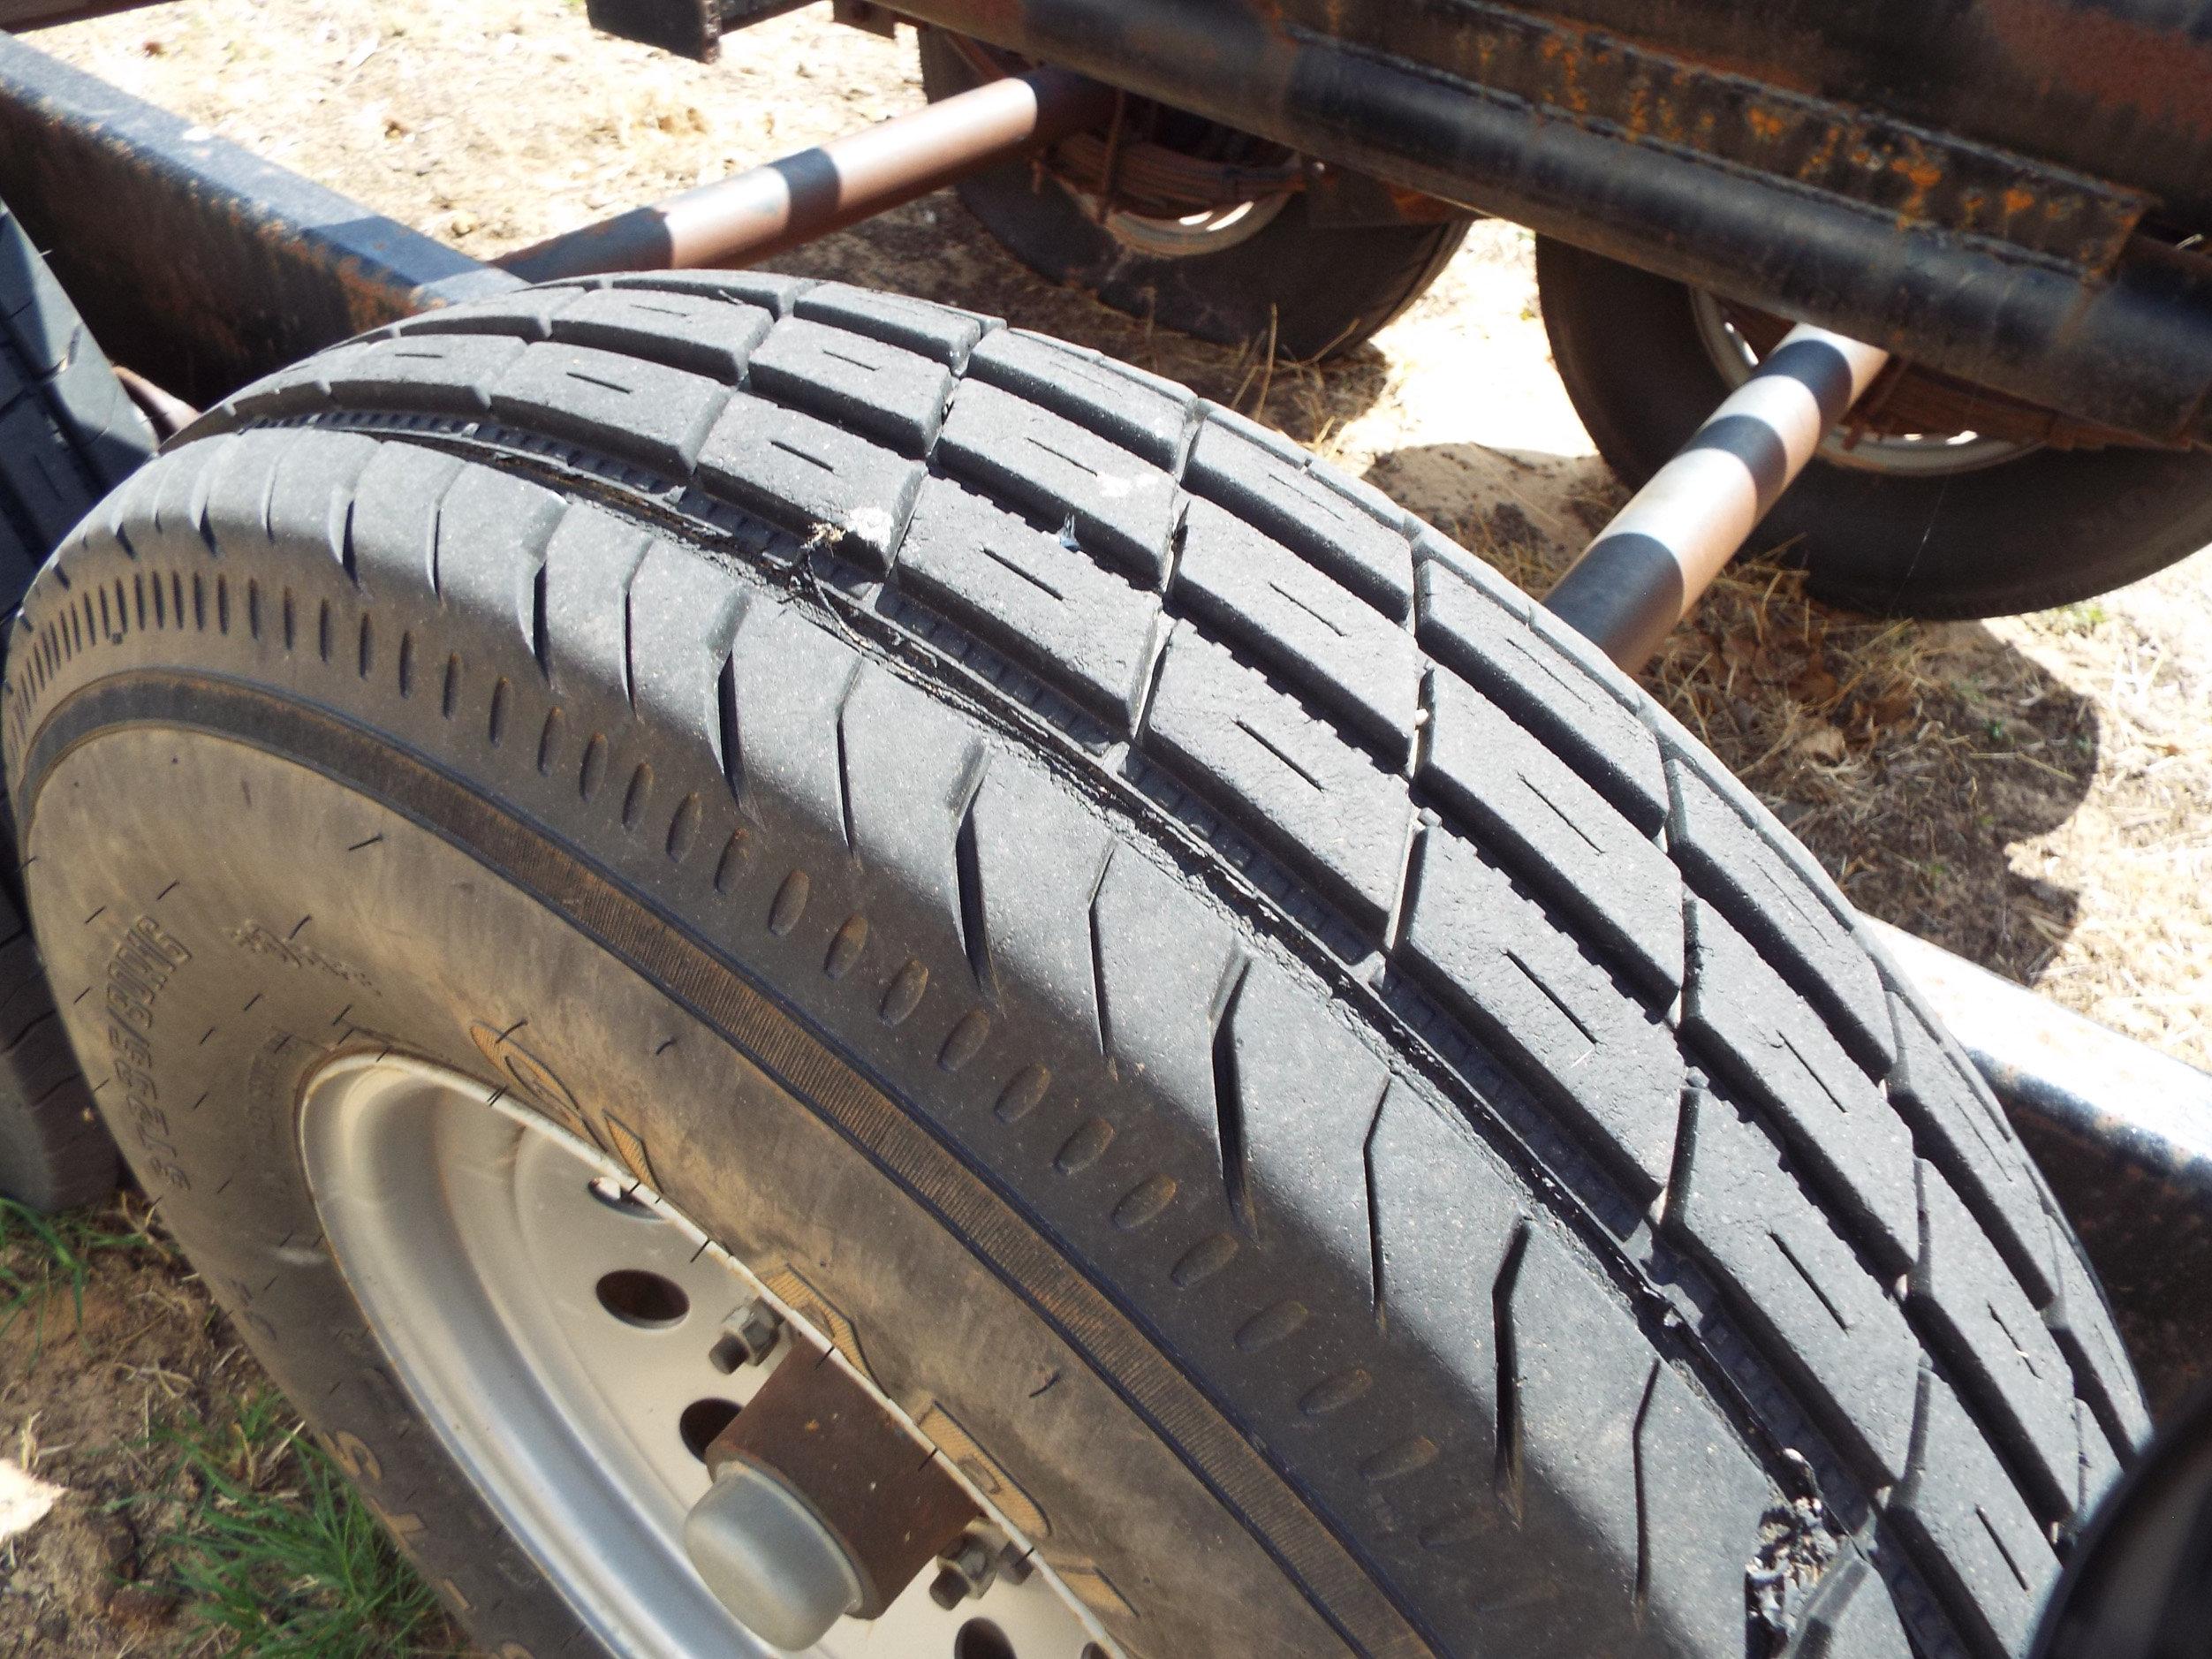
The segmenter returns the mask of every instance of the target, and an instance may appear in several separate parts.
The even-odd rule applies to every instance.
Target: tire
[[[1947,620],[2014,614],[2075,602],[2148,576],[2212,542],[2212,455],[2117,446],[2099,450],[2041,449],[1973,471],[1908,477],[1839,466],[1817,458],[1782,496],[1758,530],[1755,545],[1807,569],[1810,591],[1829,602],[1875,614]],[[1642,484],[1693,433],[1731,390],[1701,338],[1685,285],[1547,239],[1538,239],[1536,260],[1541,307],[1554,359],[1574,407],[1606,462],[1631,486]]]
[[[1052,1517],[1046,1557],[1114,1586],[1108,1623],[1132,1654],[1773,1654],[1871,1659],[2020,1654],[2072,1525],[2146,1432],[2140,1396],[2080,1251],[1990,1097],[1802,850],[1634,686],[1446,540],[1279,438],[1150,375],[954,310],[785,276],[694,274],[588,281],[432,313],[261,382],[212,413],[70,540],[28,599],[10,675],[7,771],[27,811],[31,899],[72,1032],[134,1168],[253,1346],[490,1650],[542,1654],[591,1643],[420,1422],[326,1250],[292,1121],[303,1082],[337,1056],[411,1051],[575,1122],[738,1255],[802,1261],[902,1403],[940,1402]],[[775,1167],[809,1134],[837,1148],[837,1179]],[[975,1334],[1011,1308],[1019,1345]],[[130,838],[94,831],[140,800]]]
[[[1114,308],[1218,344],[1274,348],[1282,358],[1309,362],[1347,352],[1370,338],[1411,306],[1440,275],[1464,240],[1472,218],[1456,217],[1439,223],[1330,226],[1314,223],[1306,195],[1296,194],[1264,229],[1217,252],[1169,257],[1145,254],[1125,245],[1093,218],[1067,190],[1026,157],[965,178],[957,187],[963,204],[1010,253],[1048,281],[1080,289]],[[978,73],[943,30],[919,31],[923,86],[932,102],[970,89],[980,82]]]
[[[0,204],[0,632],[5,629],[33,576],[55,545],[103,495],[146,461],[155,448],[154,436],[18,222]],[[0,867],[0,1196],[45,1212],[89,1201],[113,1190],[119,1167],[112,1144],[99,1123],[54,1011],[37,951],[23,920],[6,803],[0,800],[0,836],[11,855]]]

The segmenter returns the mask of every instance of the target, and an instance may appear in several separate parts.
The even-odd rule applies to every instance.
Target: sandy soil
[[[1719,587],[1650,673],[1652,686],[1807,839],[1859,904],[2184,1058],[2212,1064],[2212,562],[2201,558],[2095,603],[1985,625],[1879,625],[1806,603],[1791,577],[1746,566]],[[37,44],[413,225],[485,255],[814,141],[920,102],[912,46],[831,27],[822,7],[757,27],[712,67],[593,37],[573,0],[504,0],[436,8],[394,0],[185,0],[185,4],[47,31]],[[1195,345],[1042,283],[997,249],[948,195],[923,201],[774,262],[783,268],[941,298],[1080,341],[1177,377],[1274,423],[1353,469],[1533,587],[1563,564],[1621,495],[1565,403],[1536,320],[1528,238],[1511,226],[1485,224],[1422,303],[1371,345],[1322,371]],[[206,1379],[224,1343],[180,1283],[190,1313],[148,1310],[147,1350],[118,1348],[106,1364]],[[13,1441],[32,1413],[50,1443],[75,1381],[58,1377],[0,1394],[0,1432]],[[128,1477],[49,1462],[65,1484]]]

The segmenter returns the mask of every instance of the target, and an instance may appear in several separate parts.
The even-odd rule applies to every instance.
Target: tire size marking
[[[167,1117],[158,1102],[153,1045],[155,1003],[178,968],[192,959],[193,952],[148,915],[140,915],[125,932],[109,958],[105,977],[104,1004],[111,1075],[121,1087],[135,1136],[153,1173],[175,1188],[189,1191],[190,1182],[179,1166]]]

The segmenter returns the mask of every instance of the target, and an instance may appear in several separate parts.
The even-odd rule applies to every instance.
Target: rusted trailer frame
[[[2075,418],[2163,443],[2201,441],[2212,428],[2212,265],[2193,242],[2212,208],[2212,119],[2198,100],[2212,8],[2138,0],[1958,0],[1929,7],[1713,4],[1652,8],[1618,0],[1584,0],[1543,11],[1476,0],[1349,7],[1329,0],[902,0],[901,13],[1273,140],[1335,164],[1491,214],[1741,302],[1822,326]],[[699,0],[602,0],[595,19],[640,39],[714,34],[782,7]]]

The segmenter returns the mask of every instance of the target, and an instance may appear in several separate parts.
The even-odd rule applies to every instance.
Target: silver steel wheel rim
[[[2042,446],[1973,434],[1863,434],[1852,442],[1843,430],[1832,430],[1824,437],[1817,455],[1822,461],[1852,470],[1898,476],[1946,476],[2000,465],[2034,451]],[[1728,319],[1723,303],[1709,292],[1693,289],[1690,299],[1700,337],[1716,367],[1731,390],[1748,380],[1760,361],[1756,351]]]
[[[777,1299],[682,1215],[606,1156],[476,1080],[426,1062],[392,1054],[342,1057],[316,1072],[303,1095],[299,1125],[304,1165],[330,1250],[413,1400],[457,1463],[592,1632],[617,1654],[640,1656],[776,1655],[716,1601],[683,1555],[681,1521],[709,1479],[684,1437],[685,1409],[708,1398],[743,1407],[776,1360],[723,1375],[705,1359],[727,1314],[756,1298]],[[1097,1659],[1114,1651],[1094,1620],[1041,1562],[1021,1585],[1001,1579],[983,1595],[948,1613],[929,1599],[924,1573],[878,1621],[844,1620],[813,1653],[823,1659],[967,1659],[971,1653],[1031,1659]],[[633,1321],[609,1311],[596,1288],[606,1275],[623,1269],[663,1277],[683,1292],[687,1311],[673,1320]],[[970,1630],[981,1620],[1004,1646]]]
[[[1290,200],[1286,193],[1256,199],[1225,208],[1206,209],[1179,217],[1140,215],[1118,208],[1107,210],[1100,223],[1119,244],[1147,256],[1168,259],[1186,258],[1221,253],[1248,240],[1272,223]],[[1070,186],[1070,191],[1091,217],[1099,218],[1100,200]]]

